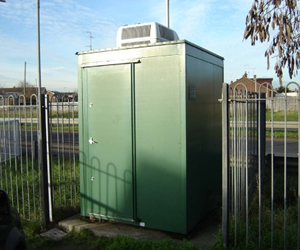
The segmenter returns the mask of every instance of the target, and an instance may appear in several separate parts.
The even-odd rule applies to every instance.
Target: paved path
[[[217,241],[217,236],[219,229],[220,219],[212,218],[216,216],[209,217],[193,230],[192,233],[187,236],[156,230],[135,226],[114,222],[110,222],[106,221],[102,222],[89,222],[81,219],[79,214],[72,217],[64,220],[58,223],[59,227],[63,229],[68,232],[73,230],[77,230],[86,229],[91,230],[96,236],[103,237],[114,237],[119,235],[124,236],[130,237],[136,239],[140,239],[161,241],[167,239],[169,239],[178,244],[183,244],[183,240],[185,239],[192,244],[197,247],[202,248],[211,248]]]

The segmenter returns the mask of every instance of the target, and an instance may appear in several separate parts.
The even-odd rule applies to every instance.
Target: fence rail
[[[0,96],[0,188],[8,192],[12,205],[18,209],[22,218],[30,220],[40,220],[42,217],[42,209],[43,192],[41,192],[41,180],[42,170],[38,162],[38,156],[41,152],[41,145],[39,145],[38,132],[41,126],[38,122],[39,118],[38,109],[39,104],[37,95],[32,95],[26,103],[24,95],[17,98],[14,96]],[[45,133],[49,136],[44,141],[47,150],[44,157],[48,157],[48,161],[47,168],[50,174],[51,198],[52,207],[50,209],[51,214],[55,214],[58,209],[71,207],[79,209],[79,180],[78,157],[78,102],[69,102],[59,103],[55,96],[50,101],[46,100],[45,110],[46,118],[43,122],[47,124]]]
[[[299,121],[299,112],[300,98],[296,97],[298,104],[298,121],[289,122],[288,97],[284,97],[284,121],[275,121],[274,116],[277,98],[264,98],[260,93],[249,93],[244,83],[240,83],[231,90],[227,84],[223,84],[223,96],[222,100],[223,112],[223,232],[223,243],[225,247],[234,247],[256,249],[299,249],[300,233],[300,183],[299,154],[300,144]],[[297,143],[288,138],[288,130],[298,131]],[[284,135],[281,141],[275,140],[274,135],[275,130],[281,130]],[[266,129],[271,132],[268,141],[270,148],[266,157]],[[270,107],[271,119],[266,122],[266,101]],[[299,153],[295,157],[290,157],[287,150],[292,147]],[[274,153],[280,142],[283,152],[278,157]],[[299,84],[292,82],[287,87],[293,84],[299,89]],[[240,85],[247,91],[238,91]],[[270,84],[265,83],[261,86]]]

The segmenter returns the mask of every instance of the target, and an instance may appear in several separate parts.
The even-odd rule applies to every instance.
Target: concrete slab
[[[161,241],[165,239],[169,239],[176,243],[180,244],[184,242],[182,241],[185,239],[192,244],[197,247],[204,248],[211,248],[215,244],[217,240],[217,236],[220,226],[220,219],[214,216],[202,222],[192,233],[188,235],[184,235],[155,230],[127,224],[120,223],[109,221],[95,222],[91,222],[86,220],[82,220],[80,214],[74,216],[60,222],[58,224],[62,229],[68,232],[73,230],[77,231],[83,229],[87,229],[92,231],[96,236],[104,237],[127,236],[136,239],[140,239]]]
[[[52,228],[52,229],[45,232],[39,235],[43,236],[48,237],[56,241],[60,240],[61,239],[67,235],[68,234],[56,228]]]

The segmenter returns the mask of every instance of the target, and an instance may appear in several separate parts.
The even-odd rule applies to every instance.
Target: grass
[[[287,121],[292,121],[297,122],[298,120],[298,111],[296,110],[294,111],[288,111],[287,114]],[[285,112],[283,111],[279,111],[277,112],[273,112],[273,120],[276,121],[285,121]],[[273,133],[273,138],[277,139],[282,138],[284,138],[284,130],[275,130]],[[287,131],[287,138],[296,139],[298,139],[298,131]],[[266,112],[266,121],[271,121],[271,112],[272,111],[268,110]],[[271,138],[271,131],[267,129],[266,132],[266,136],[267,138]],[[241,129],[239,133],[244,133],[245,136],[245,132],[244,128],[242,129]],[[230,134],[233,135],[232,129],[230,129]],[[247,133],[251,133],[250,129]],[[249,121],[251,120],[249,116]]]
[[[297,193],[298,177],[297,175],[291,173],[287,175],[287,208],[286,212],[287,216],[287,225],[286,229],[287,235],[287,242],[286,249],[297,249],[298,215]],[[273,245],[274,249],[284,249],[284,175],[282,171],[278,170],[274,176],[274,212]],[[263,179],[261,205],[261,215],[262,213],[261,222],[262,228],[261,249],[270,249],[271,245],[271,186],[270,169],[266,169],[262,179]],[[248,249],[258,249],[259,215],[259,198],[257,190],[252,196],[249,205],[249,234]],[[245,249],[246,245],[246,224],[245,217],[241,216],[237,218],[237,246],[233,249]],[[230,249],[233,248],[235,240],[235,219],[233,216],[230,218],[229,241],[231,245]],[[222,245],[222,235],[220,231],[218,238],[218,242],[215,247],[216,249],[220,249]]]
[[[277,112],[273,112],[273,120],[276,121],[285,121],[285,112],[283,111],[279,111]],[[288,111],[287,114],[287,121],[298,121],[298,111],[296,110],[292,111]],[[271,112],[272,111],[268,110],[266,112],[266,121],[270,121],[271,119]]]
[[[284,138],[285,134],[284,131],[274,131],[273,134],[273,138],[277,139]],[[298,131],[287,131],[287,138],[294,139],[298,139]],[[267,138],[271,138],[272,132],[271,134],[271,130],[266,130],[266,136]]]
[[[41,202],[41,196],[39,187],[40,183],[40,172],[38,162],[37,160],[31,158],[31,155],[24,154],[19,158],[12,158],[0,164],[0,188],[6,190],[9,194],[13,206],[17,208],[22,218],[30,220],[40,220],[41,216],[40,204]],[[79,212],[80,203],[79,202],[80,197],[79,192],[79,175],[78,156],[77,158],[62,156],[60,158],[56,157],[51,157],[52,165],[53,188],[55,215],[59,217],[60,213],[66,214],[66,208]]]
[[[284,136],[285,134],[283,130],[275,130],[277,131],[273,131],[273,138],[275,139],[279,139],[284,138]],[[287,138],[294,139],[298,139],[298,131],[287,131]],[[245,137],[246,135],[246,130],[245,129],[235,132],[237,133],[236,136],[240,136]],[[255,131],[251,131],[249,128],[248,133],[248,137],[251,138],[256,138],[256,136],[257,136]],[[266,138],[271,138],[272,132],[271,134],[271,130],[267,129],[266,132]],[[230,128],[230,136],[234,137],[234,129]]]
[[[273,112],[273,120],[276,121],[285,121],[285,111],[276,111],[278,112]],[[292,110],[294,111],[287,111],[287,121],[298,121],[298,111],[296,110]],[[272,112],[270,110],[266,110],[266,121],[271,121]],[[248,120],[256,121],[256,113],[252,113],[254,114],[248,115]],[[242,115],[243,119],[241,120],[247,120],[244,118],[246,118],[245,114]],[[230,118],[233,119],[233,114],[231,111],[230,116]],[[242,114],[237,114],[237,116],[240,116]]]
[[[30,106],[24,107],[20,106],[9,106],[4,109],[0,107],[0,118],[6,118],[15,119],[22,118],[26,118],[29,120],[32,118],[37,118],[38,116],[38,107],[34,105],[32,109],[30,109]],[[50,111],[48,115],[52,118],[68,118],[72,119],[74,118],[78,118],[78,111],[72,111],[72,107],[70,107],[70,111]],[[68,109],[68,105],[63,108]]]
[[[72,133],[73,129],[75,131],[79,131],[79,126],[76,124],[74,124],[70,123],[70,125],[66,124],[65,123],[63,127],[62,124],[55,125],[55,124],[50,125],[51,131],[54,132],[58,130],[59,131],[69,131],[69,129]],[[36,131],[38,128],[37,124],[29,124],[25,126],[24,122],[22,125],[21,123],[21,129],[23,130],[32,131],[30,130]]]
[[[55,241],[50,239],[46,237],[40,236],[40,226],[38,223],[28,222],[23,223],[24,230],[26,237],[26,241],[28,250],[41,249],[76,249],[80,250],[81,249],[85,250],[90,249],[108,249],[112,250],[133,249],[172,249],[176,250],[185,249],[196,249],[194,246],[186,241],[183,241],[181,245],[175,244],[170,240],[156,241],[138,240],[128,237],[122,236],[118,236],[114,238],[97,237],[90,231],[85,229],[78,232],[73,231],[59,241]]]
[[[179,245],[170,240],[158,241],[137,240],[129,237],[120,236],[113,238],[96,237],[93,233],[87,230],[82,230],[79,232],[71,232],[60,241],[55,241],[40,235],[43,232],[54,227],[57,227],[58,222],[75,214],[79,213],[79,186],[78,159],[75,163],[76,179],[73,179],[74,173],[74,163],[70,164],[67,157],[65,160],[65,174],[61,171],[64,160],[53,157],[53,173],[55,196],[55,203],[57,206],[54,211],[54,222],[46,228],[43,227],[39,217],[35,219],[25,220],[27,219],[22,219],[22,224],[26,238],[27,249],[80,249],[86,250],[89,249],[175,249],[196,249],[193,245],[186,241],[184,241]],[[35,182],[38,186],[38,167],[36,162],[33,162]],[[77,191],[77,197],[73,202],[73,206],[70,205],[71,194],[70,187],[72,188],[73,193]],[[70,186],[73,181],[76,185]],[[13,180],[13,186],[17,183]],[[60,199],[66,195],[66,199],[64,199]],[[32,161],[27,163],[31,165]],[[64,200],[66,200],[66,205],[64,204]],[[22,208],[20,213],[22,217]],[[20,160],[17,164],[21,164]]]

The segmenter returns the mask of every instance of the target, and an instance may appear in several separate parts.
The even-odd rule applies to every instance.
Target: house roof
[[[272,84],[273,78],[248,78],[246,72],[241,78],[236,80],[236,81],[231,83],[230,86],[230,87],[234,88],[238,83],[242,83],[246,85],[247,86],[251,86],[255,85],[255,82],[260,85],[267,82],[268,83],[271,85],[263,85],[263,89],[264,88],[272,89]],[[241,84],[239,89],[244,89],[242,84]]]
[[[246,86],[250,84],[250,85],[255,84],[255,81],[252,80],[247,77],[243,76],[242,78],[238,79],[234,82],[231,83],[230,86],[233,87],[237,85],[238,83],[245,84]]]

